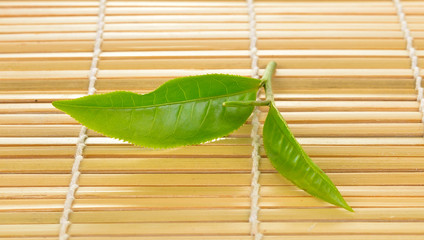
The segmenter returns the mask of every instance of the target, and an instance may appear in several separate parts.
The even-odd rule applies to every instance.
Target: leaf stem
[[[223,103],[223,106],[226,107],[232,107],[249,106],[268,106],[270,103],[271,102],[266,100],[264,101],[228,101]]]
[[[272,75],[274,74],[276,67],[276,62],[274,61],[270,61],[272,62],[269,62],[261,79],[261,83],[260,86],[263,86],[265,89],[266,100],[262,101],[228,101],[221,104],[225,107],[233,107],[254,106],[269,106],[274,100],[273,96],[271,83],[272,79]]]
[[[272,62],[269,62],[261,79],[264,84],[266,99],[266,101],[273,102],[274,100],[273,94],[272,91],[272,86],[271,81],[272,83],[272,77],[275,71],[277,65],[275,61],[270,61]]]

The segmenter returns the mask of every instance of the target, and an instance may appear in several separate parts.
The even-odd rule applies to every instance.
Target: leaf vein
[[[257,89],[251,89],[247,90],[231,94],[217,95],[218,96],[200,98],[181,101],[171,102],[158,104],[154,104],[145,106],[125,107],[104,106],[93,106],[79,105],[62,103],[62,105],[68,105],[66,106],[85,108],[98,109],[107,108],[120,109],[124,109],[137,108],[135,109],[144,108],[153,108],[162,106],[166,106],[180,104],[188,103],[192,102],[196,102],[204,100],[208,100],[209,101],[214,99],[223,98],[231,96],[235,96],[247,93],[251,91]]]

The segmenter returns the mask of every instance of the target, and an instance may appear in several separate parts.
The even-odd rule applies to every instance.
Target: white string
[[[249,221],[251,225],[251,234],[255,240],[261,240],[263,235],[259,231],[259,225],[258,214],[260,209],[259,204],[259,191],[260,187],[259,180],[260,173],[259,168],[260,155],[259,153],[260,141],[260,137],[258,133],[259,128],[260,124],[259,119],[260,110],[256,106],[253,112],[252,123],[252,129],[251,134],[253,150],[252,153],[252,167],[251,172],[252,176],[251,183],[251,192],[250,196],[251,200],[251,207]],[[256,29],[256,23],[255,16],[256,16],[254,8],[253,0],[246,0],[247,4],[248,11],[249,17],[249,29],[250,47],[251,69],[252,70],[251,75],[254,78],[259,78],[258,72],[259,72],[257,51],[256,44],[257,40]],[[260,93],[258,91],[257,100]]]
[[[404,37],[407,43],[407,49],[409,56],[411,60],[411,70],[412,70],[416,85],[415,88],[418,91],[417,100],[420,104],[419,105],[419,109],[423,116],[421,120],[424,124],[424,113],[423,115],[424,106],[423,93],[424,93],[422,85],[422,78],[420,75],[420,69],[418,66],[418,59],[416,54],[416,50],[413,46],[413,38],[411,35],[403,10],[402,4],[400,0],[393,0],[394,4],[396,8],[398,17],[401,25],[401,29],[404,35]]]
[[[77,142],[77,145],[74,162],[72,168],[72,174],[71,179],[65,201],[64,208],[60,221],[60,225],[59,240],[66,240],[69,238],[69,234],[67,232],[71,223],[69,220],[70,213],[72,212],[72,205],[75,198],[75,194],[78,187],[78,181],[80,174],[79,168],[80,164],[83,159],[83,152],[86,145],[85,142],[87,138],[87,128],[82,125]],[[93,56],[89,73],[89,81],[88,96],[93,94],[97,91],[94,87],[97,79],[98,65],[99,56],[101,52],[101,47],[103,35],[106,0],[99,0],[99,9],[96,35],[93,53]]]

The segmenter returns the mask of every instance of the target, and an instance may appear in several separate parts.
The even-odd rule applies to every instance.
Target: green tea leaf
[[[53,103],[55,107],[65,112],[87,127],[108,136],[124,140],[137,145],[158,148],[165,148],[186,145],[197,144],[226,135],[238,128],[244,123],[253,111],[253,106],[243,107],[223,107],[223,102],[234,101],[255,100],[257,91],[260,85],[260,80],[238,76],[218,74],[205,75],[177,78],[167,82],[152,92],[142,95],[130,92],[121,91],[84,97],[72,100],[57,101]]]
[[[291,133],[286,123],[273,103],[270,106],[269,112],[264,125],[263,132],[264,146],[269,159],[278,172],[297,186],[314,196],[333,204],[344,208],[349,211],[353,211],[351,207],[347,204],[336,187],[329,178],[307,155]]]

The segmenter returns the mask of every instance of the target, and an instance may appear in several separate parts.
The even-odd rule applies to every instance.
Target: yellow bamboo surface
[[[273,82],[276,104],[300,143],[315,162],[326,172],[355,211],[351,213],[310,196],[277,174],[261,147],[260,171],[259,230],[265,240],[424,240],[424,130],[410,58],[394,3],[390,0],[291,0],[285,1],[255,0],[257,43],[260,74],[269,61],[276,60],[278,67]],[[2,0],[0,4],[0,240],[57,240],[59,235],[60,221],[71,176],[71,171],[81,125],[50,105],[53,100],[78,98],[87,94],[89,73],[97,29],[99,2],[94,0]],[[159,150],[136,147],[89,130],[75,199],[70,216],[71,224],[68,231],[71,240],[199,240],[251,240],[250,223],[252,150],[250,134],[252,128],[250,118],[245,125],[220,141],[172,149]],[[250,76],[251,68],[248,9],[245,1],[202,0],[158,1],[108,0],[106,4],[103,41],[99,58],[96,88],[100,94],[121,89],[145,94],[174,77],[209,73],[226,73]],[[420,68],[424,68],[424,2],[417,0],[401,0]],[[265,120],[267,108],[262,106],[259,118],[262,125]]]

